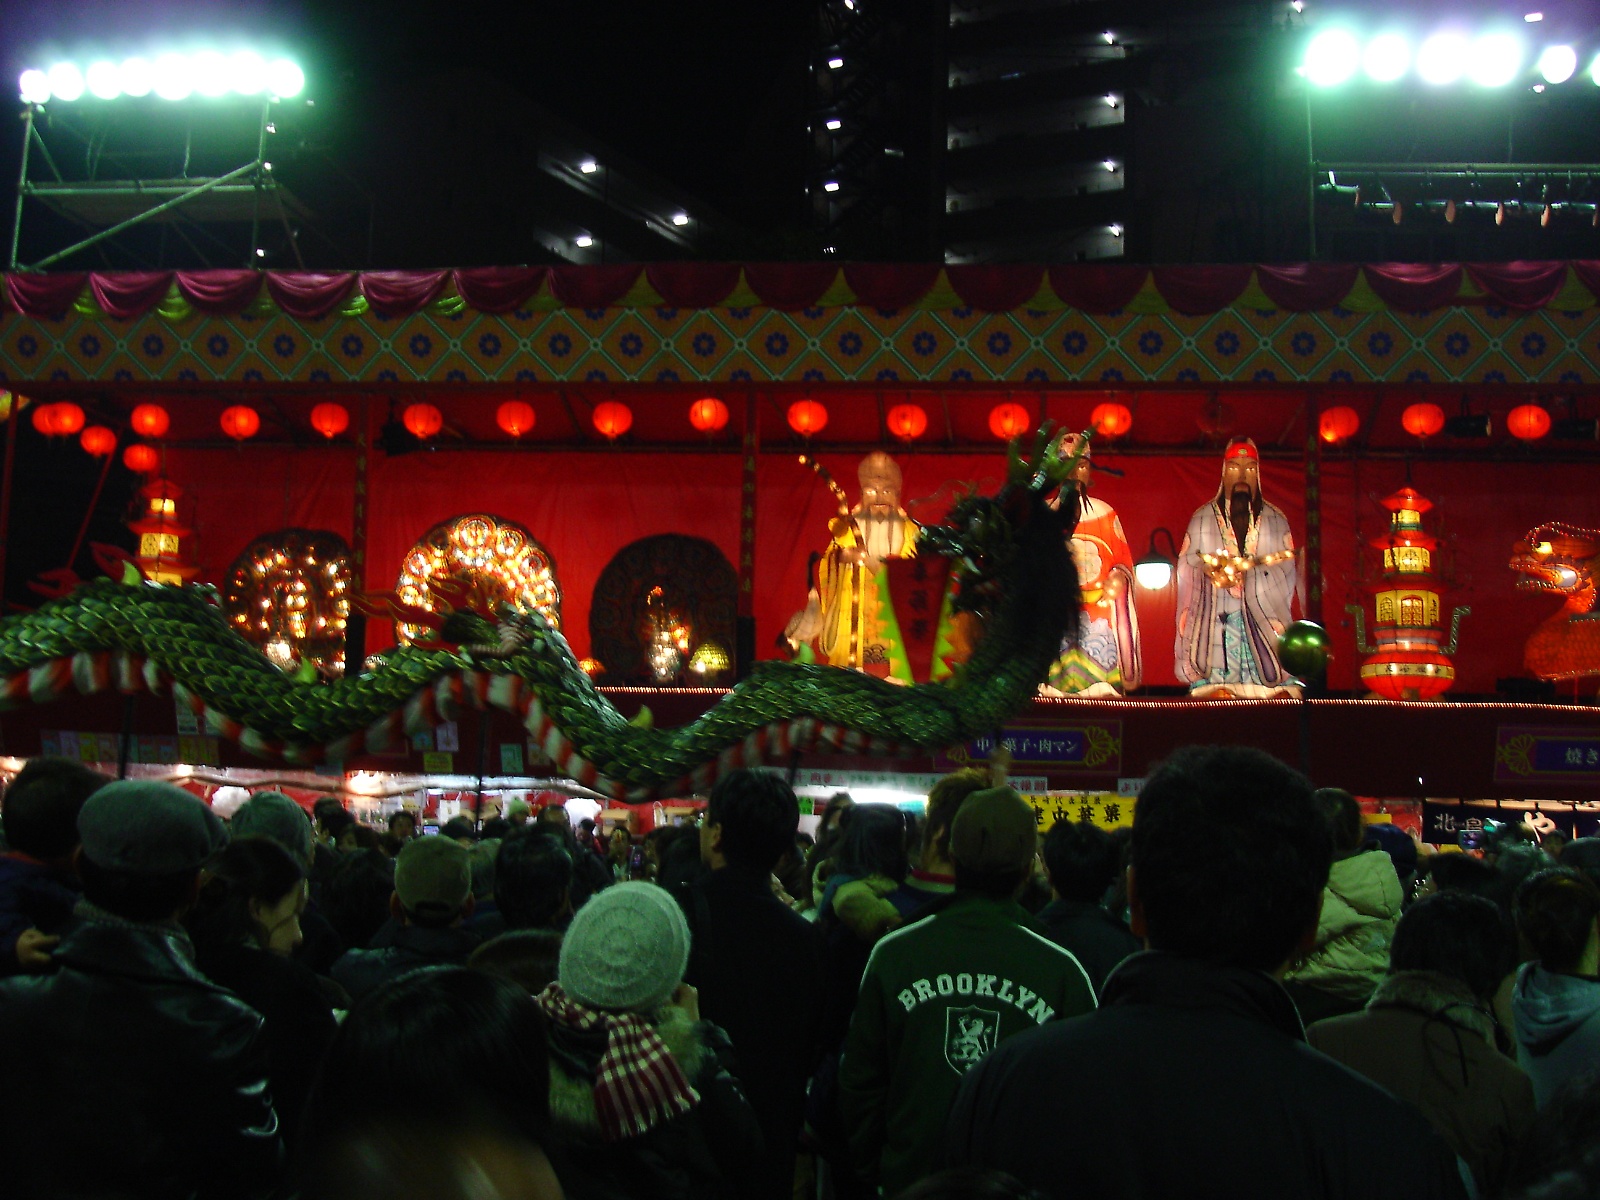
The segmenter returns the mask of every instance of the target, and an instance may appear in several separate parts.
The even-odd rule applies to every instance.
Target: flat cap
[[[107,785],[93,794],[81,809],[77,823],[84,857],[102,869],[139,874],[175,874],[205,866],[228,844],[228,832],[222,821],[199,799],[175,785],[156,781],[122,780]]]

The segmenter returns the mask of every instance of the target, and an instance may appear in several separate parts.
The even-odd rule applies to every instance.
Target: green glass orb
[[[1289,673],[1301,680],[1321,676],[1331,655],[1331,641],[1326,631],[1318,624],[1306,621],[1298,621],[1287,627],[1279,638],[1277,649],[1280,662]]]

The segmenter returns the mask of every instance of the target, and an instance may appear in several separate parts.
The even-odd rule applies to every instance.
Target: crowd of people
[[[1041,839],[1034,810],[988,767],[941,778],[918,816],[836,795],[807,837],[795,794],[780,774],[735,770],[718,781],[698,822],[632,833],[572,824],[564,808],[513,811],[482,828],[462,819],[421,837],[410,813],[365,833],[336,801],[305,809],[283,793],[257,792],[225,822],[191,794],[167,783],[109,780],[67,760],[32,760],[4,794],[0,886],[0,1192],[9,1197],[424,1198],[799,1200],[1248,1196],[1560,1199],[1600,1194],[1600,839],[1540,846],[1525,828],[1502,828],[1481,855],[1431,854],[1394,827],[1367,825],[1356,801],[1248,748],[1198,747],[1177,752],[1146,780],[1129,833],[1058,821]]]

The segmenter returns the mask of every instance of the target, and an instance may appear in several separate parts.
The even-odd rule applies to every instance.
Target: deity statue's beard
[[[1254,495],[1247,484],[1240,483],[1235,486],[1228,498],[1228,515],[1240,552],[1244,551],[1252,516],[1255,515]]]
[[[864,548],[869,562],[874,568],[884,560],[898,556],[904,544],[904,532],[902,518],[895,514],[881,517],[863,513],[858,518]]]

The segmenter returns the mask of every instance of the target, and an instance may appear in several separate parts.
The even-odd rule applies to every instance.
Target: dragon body
[[[1562,596],[1565,601],[1561,609],[1541,623],[1525,644],[1525,666],[1538,678],[1552,680],[1600,675],[1600,613],[1597,609],[1596,573],[1600,571],[1600,532],[1558,522],[1550,522],[1534,528],[1516,544],[1509,566],[1518,574],[1517,588]]]
[[[208,727],[260,757],[310,765],[398,747],[405,736],[450,718],[463,706],[499,708],[517,715],[557,767],[580,782],[617,799],[635,801],[705,789],[726,769],[786,758],[797,750],[834,749],[880,754],[949,747],[995,728],[1030,699],[1076,623],[1077,583],[1063,534],[1077,519],[1066,503],[1056,512],[1045,501],[1073,468],[1047,429],[1040,431],[1030,458],[1011,448],[1007,481],[994,497],[968,495],[954,505],[945,523],[924,530],[925,548],[952,558],[961,587],[957,606],[978,612],[986,629],[964,669],[949,683],[899,686],[841,668],[766,661],[697,719],[681,727],[658,729],[629,723],[581,670],[565,639],[534,612],[504,612],[498,627],[475,616],[455,623],[454,648],[402,646],[385,654],[381,669],[328,682],[296,681],[232,631],[217,608],[195,589],[95,580],[33,611],[0,621],[0,706],[113,687],[126,691],[170,688],[204,717]]]

